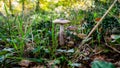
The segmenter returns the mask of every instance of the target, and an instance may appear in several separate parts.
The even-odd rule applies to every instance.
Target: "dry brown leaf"
[[[78,34],[77,36],[82,39],[83,39],[88,35],[84,34]]]
[[[30,67],[33,68],[47,68],[43,65],[37,65],[39,66]]]
[[[120,0],[117,1],[120,3]]]
[[[120,61],[119,61],[114,64],[118,67],[120,67]]]
[[[28,67],[30,65],[31,61],[27,60],[23,60],[18,64],[23,67]]]
[[[55,65],[54,68],[59,68],[59,67]]]
[[[26,43],[26,51],[29,51],[34,50],[34,46],[33,48],[32,43],[28,42],[30,43]]]
[[[49,61],[48,65],[50,65],[50,66],[54,64],[54,60],[50,61]]]
[[[94,59],[92,60],[98,60],[105,61],[105,56],[103,55],[98,55],[94,56]]]
[[[74,42],[73,41],[69,41],[67,46],[70,47],[74,46]]]
[[[69,26],[67,29],[71,31],[74,31],[78,29],[77,27],[73,26]]]

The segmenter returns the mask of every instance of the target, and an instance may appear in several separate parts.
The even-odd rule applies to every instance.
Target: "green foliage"
[[[65,28],[70,25],[76,25],[80,26],[77,28],[80,29],[75,32],[80,33],[88,34],[95,25],[97,23],[96,21],[97,17],[98,19],[102,17],[102,16],[111,4],[114,1],[106,0],[99,0],[101,1],[95,0],[95,7],[86,7],[89,9],[85,10],[81,9],[81,6],[85,6],[83,7],[86,8],[85,5],[86,2],[84,0],[84,2],[72,0],[60,0],[57,2],[53,2],[56,0],[48,0],[50,1],[44,0],[38,0],[41,2],[39,3],[36,2],[36,6],[33,4],[32,8],[33,7],[37,7],[36,9],[38,9],[40,7],[39,11],[36,12],[35,9],[30,10],[28,10],[26,8],[29,4],[29,0],[19,0],[19,3],[25,3],[23,8],[27,10],[27,11],[24,11],[24,15],[21,13],[14,14],[12,15],[9,8],[8,7],[7,2],[5,5],[4,3],[5,14],[7,16],[0,14],[0,44],[1,46],[10,47],[14,48],[14,51],[10,50],[11,51],[5,50],[0,50],[0,65],[10,65],[9,63],[18,61],[18,62],[26,57],[28,58],[26,59],[33,61],[33,62],[44,63],[42,64],[46,63],[46,61],[55,59],[54,64],[55,65],[59,65],[63,66],[67,65],[73,67],[79,67],[80,65],[80,63],[76,63],[72,62],[71,55],[73,55],[74,51],[74,48],[69,50],[63,50],[59,47],[58,46],[58,37],[59,25],[56,25],[52,23],[53,20],[57,18],[61,18],[68,19],[72,22],[70,24],[65,26]],[[118,17],[119,13],[119,3],[117,3],[114,8],[110,11],[108,15],[102,22],[101,26],[94,32],[92,41],[96,41],[100,43],[103,38],[107,32],[107,30],[112,30],[112,28],[116,27],[120,27],[120,21]],[[114,66],[110,63],[105,62],[101,61],[94,61],[92,64],[92,68],[98,68],[108,66],[108,68],[114,68]],[[80,40],[76,35],[69,34],[71,33],[69,31],[65,31],[65,33],[68,37],[69,36],[76,40],[74,40],[76,45],[80,45],[75,42],[81,42],[81,38]],[[119,36],[115,36],[114,40],[116,41],[113,43],[120,43],[120,38]],[[7,58],[11,60],[9,62],[5,61],[6,64],[2,64],[4,63],[3,61]],[[27,51],[28,47],[32,46],[33,46],[33,50]],[[62,56],[61,54],[59,55],[58,51],[62,51]],[[84,41],[89,41],[91,40],[91,36],[89,39],[88,39]],[[28,42],[31,45],[27,47]],[[70,49],[69,48],[70,47],[64,46],[67,47],[66,49]],[[27,56],[26,53],[30,55],[31,56]],[[13,10],[14,13],[17,10]],[[60,48],[60,50],[56,49],[59,48]],[[79,25],[82,24],[82,26]],[[84,27],[83,29],[81,28]],[[14,55],[12,54],[15,53]],[[68,55],[69,53],[69,57]]]
[[[115,68],[115,67],[112,63],[108,62],[95,60],[95,61],[92,62],[92,68]]]
[[[33,51],[32,50],[34,57],[39,58],[44,57],[42,58],[46,57],[49,57],[50,55],[50,50],[49,50],[44,46],[37,46]]]
[[[68,64],[68,59],[64,56],[60,56],[62,57],[58,58],[60,61],[60,63],[61,65]]]
[[[32,27],[33,33],[32,33],[34,36],[35,41],[36,39],[36,43],[38,39],[38,41],[42,41],[36,44],[38,44],[42,46],[42,45],[49,46],[51,44],[50,40],[52,40],[52,22],[50,21],[46,21],[48,20],[44,21],[45,20],[42,21],[41,21],[35,24],[34,23]]]
[[[115,43],[116,43],[120,44],[120,35],[112,35],[112,37],[113,41],[110,42]]]
[[[14,50],[13,48],[5,48],[2,50],[0,50],[0,67],[3,63],[1,62],[4,62],[7,57],[12,56],[13,56]]]

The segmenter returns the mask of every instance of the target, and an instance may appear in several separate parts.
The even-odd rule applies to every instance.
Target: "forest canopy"
[[[66,9],[69,9],[76,10],[76,11],[80,9],[83,10],[87,10],[91,8],[95,7],[94,2],[94,0],[1,0],[0,3],[0,11],[5,13],[5,6],[7,10],[8,9],[9,9],[9,13],[15,13],[15,15],[18,11],[20,13],[21,12],[23,8],[26,10],[35,10],[37,7],[35,6],[40,5],[38,7],[41,9],[47,11],[53,11],[60,12]],[[22,7],[23,5],[24,7]]]

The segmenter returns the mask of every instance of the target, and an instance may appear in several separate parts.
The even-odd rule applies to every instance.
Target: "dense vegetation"
[[[16,68],[14,67],[23,68],[21,67],[28,68],[108,68],[115,68],[120,67],[120,57],[119,59],[120,53],[120,0],[66,0],[0,0],[0,67],[3,68]],[[53,23],[56,19],[61,21],[64,20],[69,20],[70,22],[66,24],[62,24],[62,26],[64,26],[63,32],[59,30],[61,29],[61,25],[59,24]],[[100,22],[100,24],[92,34],[86,39],[87,35],[91,32],[94,27],[99,22]],[[103,19],[102,18],[103,16],[110,7],[115,1],[114,5],[111,9]],[[59,44],[61,43],[60,37],[61,39],[63,34],[64,45]],[[85,44],[80,44],[84,41],[85,39]]]

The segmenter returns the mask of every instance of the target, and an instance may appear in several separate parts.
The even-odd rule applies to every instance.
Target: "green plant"
[[[112,63],[103,61],[97,60],[96,60],[92,62],[92,68],[115,68],[115,67]]]

